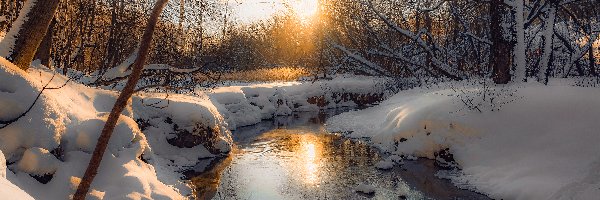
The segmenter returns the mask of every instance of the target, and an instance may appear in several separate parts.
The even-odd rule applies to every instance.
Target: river
[[[214,160],[206,160],[197,166],[196,170],[205,172],[193,175],[192,182],[195,187],[196,199],[338,199],[490,199],[485,196],[471,191],[459,189],[446,180],[435,177],[435,173],[439,170],[431,160],[423,159],[412,161],[405,161],[404,165],[395,167],[391,170],[383,171],[375,168],[374,164],[382,159],[378,151],[361,141],[347,139],[335,134],[328,133],[325,129],[325,122],[328,117],[348,110],[347,109],[297,113],[291,116],[279,117],[272,120],[267,120],[252,126],[242,127],[232,133],[236,146],[228,157]],[[368,195],[353,191],[360,182],[374,186],[376,190],[374,194]]]

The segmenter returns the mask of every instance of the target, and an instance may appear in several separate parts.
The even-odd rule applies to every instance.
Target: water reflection
[[[232,155],[222,161],[215,162],[212,169],[192,179],[196,188],[196,198],[201,199],[368,199],[427,199],[431,198],[440,199],[478,199],[484,197],[474,193],[457,189],[448,182],[434,177],[435,167],[426,163],[429,161],[418,161],[407,164],[404,168],[395,168],[391,171],[376,170],[373,165],[381,159],[378,153],[363,142],[348,140],[336,135],[326,133],[323,123],[328,114],[317,115],[313,113],[307,117],[299,115],[265,122],[247,129],[243,128],[233,133],[238,146]],[[361,195],[352,191],[361,181],[378,187],[374,196]]]
[[[300,154],[301,162],[304,163],[304,169],[305,175],[304,182],[308,184],[313,185],[317,183],[319,179],[318,172],[319,168],[319,164],[317,158],[317,153],[321,153],[323,149],[319,146],[320,148],[315,147],[317,142],[315,141],[314,137],[310,137],[308,136],[302,137],[301,148],[303,150]]]
[[[195,187],[193,194],[197,199],[210,199],[216,194],[221,178],[221,172],[230,165],[232,160],[233,156],[229,155],[223,159],[213,161],[214,166],[210,170],[206,171],[195,177],[191,178],[192,184],[198,186],[202,187]]]

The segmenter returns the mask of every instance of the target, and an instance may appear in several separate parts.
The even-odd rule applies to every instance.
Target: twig
[[[2,129],[16,122],[23,117],[27,115],[35,105],[38,100],[41,96],[42,94],[45,90],[49,90],[60,89],[67,85],[67,83],[71,81],[73,79],[69,78],[62,86],[58,87],[51,87],[53,88],[48,87],[51,82],[52,82],[56,75],[55,71],[53,75],[51,78],[37,95],[35,99],[32,104],[28,107],[28,109],[15,118],[8,120],[0,120],[0,129]]]

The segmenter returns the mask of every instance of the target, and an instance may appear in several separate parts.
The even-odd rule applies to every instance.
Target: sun
[[[304,23],[309,23],[319,13],[320,0],[225,0],[232,2],[239,2],[230,4],[236,16],[236,18],[245,23],[251,23],[268,19],[278,14],[287,12],[291,12]]]
[[[306,21],[310,19],[315,16],[318,12],[319,6],[319,0],[290,0],[291,5],[293,9],[296,14],[302,21]]]

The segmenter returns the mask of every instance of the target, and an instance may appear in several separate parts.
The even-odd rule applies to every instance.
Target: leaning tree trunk
[[[495,83],[500,84],[507,84],[511,79],[510,71],[511,63],[512,51],[512,47],[510,43],[504,36],[503,23],[505,23],[503,19],[506,10],[506,6],[503,0],[492,0],[490,3],[490,12],[491,16],[490,25],[491,38],[492,42],[489,62],[491,67],[493,71],[493,79]]]
[[[158,0],[155,4],[142,37],[138,51],[138,55],[133,65],[133,69],[125,86],[114,105],[112,110],[101,133],[94,151],[84,175],[73,198],[75,200],[84,200],[88,192],[93,180],[97,174],[104,153],[106,149],[113,131],[123,110],[126,106],[128,101],[133,94],[138,81],[140,77],[149,52],[152,39],[160,14],[169,0]]]
[[[26,19],[21,26],[15,26],[11,28],[12,30],[8,32],[16,31],[17,33],[13,35],[15,38],[14,44],[12,46],[12,51],[9,55],[5,55],[8,59],[21,69],[26,70],[28,69],[37,51],[37,50],[45,36],[49,26],[58,7],[60,0],[28,0],[33,1],[29,12],[21,12],[21,14],[26,16],[19,16],[20,19]]]

